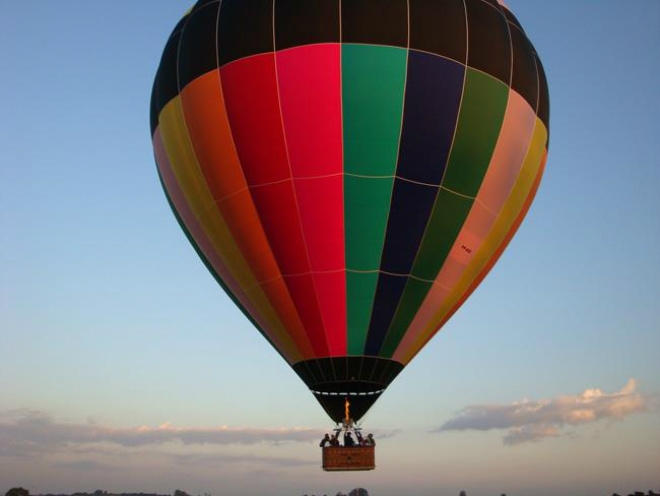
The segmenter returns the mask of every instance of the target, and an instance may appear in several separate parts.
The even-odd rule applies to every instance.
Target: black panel
[[[464,79],[464,66],[449,60],[424,53],[409,51],[405,104],[397,170],[397,175],[410,180],[439,185],[443,176],[456,126]]]
[[[182,90],[188,83],[212,70],[217,68],[216,34],[219,3],[210,3],[190,14],[188,22],[183,31],[180,47],[179,68],[179,86]]]
[[[275,5],[275,21],[276,49],[280,50],[292,47],[317,43],[340,42],[339,0],[276,0]]]
[[[150,103],[150,126],[152,138],[155,131],[158,126],[158,118],[160,110],[158,106],[158,87],[159,71],[157,71],[152,88],[151,98]]]
[[[383,377],[382,376],[382,381],[387,384],[390,384],[398,375],[401,372],[402,368],[390,365],[387,370],[387,371]]]
[[[323,377],[324,382],[331,382],[337,380],[332,364],[330,359],[320,359],[317,363],[322,371]]]
[[[342,356],[340,357],[329,357],[307,360],[296,363],[293,367],[309,388],[316,391],[329,392],[338,392],[350,394],[355,394],[361,392],[374,392],[382,390],[388,386],[390,382],[385,382],[387,377],[395,376],[404,366],[400,363],[391,359],[369,356]],[[309,370],[318,370],[327,368],[323,363],[330,365],[339,375],[343,375],[345,379],[317,381],[318,375],[310,374]],[[348,379],[347,374],[349,369],[356,379]]]
[[[549,107],[549,99],[548,86],[544,69],[539,58],[536,56],[536,61],[539,80],[539,98],[537,115],[545,125],[549,133],[550,128],[549,123],[550,112]]]
[[[188,18],[184,17],[177,25],[167,42],[165,47],[163,53],[155,82],[156,87],[152,94],[156,96],[155,111],[155,116],[159,115],[165,105],[170,101],[177,96],[179,92],[178,87],[177,66],[178,48],[182,29]]]
[[[513,72],[511,88],[516,91],[531,105],[532,109],[536,109],[538,94],[538,83],[536,66],[533,50],[525,35],[519,29],[511,28],[511,36],[513,47]]]
[[[308,362],[304,362],[302,367],[307,371],[303,378],[306,384],[313,383],[321,382],[322,378],[316,374],[318,367],[316,364],[313,366]]]
[[[382,369],[380,370],[378,375],[375,379],[379,382],[383,382],[385,377],[387,377],[390,375],[389,372],[391,369],[390,363],[384,363]]]
[[[466,58],[467,38],[465,9],[463,0],[410,0],[410,48],[417,49],[447,57],[465,64]]]
[[[203,7],[210,4],[215,3],[219,4],[221,0],[198,0],[197,2],[191,10],[190,14],[194,14],[195,12],[199,10]]]
[[[332,361],[335,369],[336,381],[348,381],[348,374],[347,357],[333,357]]]
[[[512,25],[516,27],[511,29],[513,29],[517,28],[522,32],[524,33],[522,26],[512,12],[505,8],[500,9],[503,11],[508,22],[512,24]]]
[[[342,43],[359,43],[407,47],[408,41],[408,12],[406,0],[342,0],[341,9],[341,15]]]
[[[272,23],[273,11],[273,0],[224,0],[221,4],[218,33],[218,46],[220,65],[252,55],[273,51],[273,27]]]
[[[511,55],[510,39],[506,20],[502,13],[481,0],[466,0],[468,19],[468,30],[469,42],[468,65],[493,76],[508,84],[510,79]]]
[[[333,396],[319,395],[315,394],[315,396],[330,418],[337,423],[341,423],[345,415],[345,396]],[[381,393],[367,396],[352,396],[348,397],[350,405],[350,416],[353,420],[357,421],[361,419],[378,399]]]
[[[408,182],[397,178],[394,184],[392,199],[381,266],[381,270],[398,274],[409,274],[428,222],[438,191],[437,187]]]
[[[498,1],[496,0],[481,0],[484,2],[490,5],[494,8],[498,10],[500,10],[500,6]]]
[[[354,357],[358,359],[354,359],[346,360],[347,364],[347,378],[350,382],[350,380],[357,380],[361,373],[362,365],[363,360],[362,357]]]
[[[300,367],[295,367],[294,370],[300,378],[305,384],[312,382],[312,378],[308,370],[307,366],[302,366]]]
[[[374,357],[363,357],[360,375],[364,380],[370,381],[373,374],[374,369],[379,359]]]
[[[318,360],[310,360],[307,364],[308,368],[313,376],[317,378],[317,380],[321,381],[325,381],[326,380],[323,373]]]
[[[381,347],[397,308],[399,302],[403,293],[408,277],[396,276],[381,273],[379,276],[372,314],[365,349],[366,354],[373,355],[378,355]]]

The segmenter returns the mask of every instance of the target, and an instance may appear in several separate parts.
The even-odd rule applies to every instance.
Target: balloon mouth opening
[[[293,368],[309,388],[331,419],[338,424],[344,420],[346,398],[350,403],[350,410],[352,419],[358,421],[363,417],[403,368],[403,364],[399,362],[385,358],[360,356],[347,356],[343,357],[329,357],[307,360],[294,364]]]

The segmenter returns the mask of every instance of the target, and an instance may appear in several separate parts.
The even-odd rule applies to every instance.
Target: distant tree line
[[[83,492],[77,492],[70,494],[49,494],[37,495],[40,496],[191,496],[182,490],[176,489],[172,495],[167,495],[163,494],[138,492],[132,493],[113,493],[99,489],[91,493]],[[31,496],[28,490],[22,487],[17,487],[9,490],[4,496]],[[208,493],[205,493],[204,496],[212,496]]]

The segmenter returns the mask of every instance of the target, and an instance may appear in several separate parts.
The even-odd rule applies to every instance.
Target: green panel
[[[402,48],[347,44],[342,46],[342,92],[344,173],[370,177],[344,176],[345,229],[347,279],[347,330],[348,354],[362,355],[369,326],[378,277],[377,273],[354,273],[349,270],[368,271],[377,271],[380,265],[391,200],[394,175],[396,171],[407,65],[407,51]]]
[[[447,169],[442,185],[449,189],[471,197],[476,196],[488,167],[500,132],[508,100],[508,86],[488,75],[469,68],[466,76],[465,89],[455,139]]]
[[[402,48],[347,44],[342,46],[342,97],[344,156],[344,171],[348,173],[375,176],[394,175],[397,161],[407,63],[407,50]]]
[[[413,266],[412,273],[419,278],[430,280],[435,280],[460,231],[472,205],[472,200],[441,189],[439,193],[423,240]]]
[[[378,277],[378,273],[362,273],[346,272],[347,294],[347,351],[348,355],[363,355],[370,320],[372,308]]]
[[[359,270],[375,270],[379,268],[390,206],[393,183],[393,178],[367,178],[348,176],[344,176],[345,226],[346,264],[348,269]]]
[[[432,286],[432,283],[411,278],[407,282],[401,301],[381,349],[379,355],[385,357],[391,357],[396,350],[407,329]]]

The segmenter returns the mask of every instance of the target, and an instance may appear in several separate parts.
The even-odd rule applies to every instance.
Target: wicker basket
[[[323,469],[326,471],[362,471],[375,469],[375,446],[369,446],[343,447],[329,446],[323,448]]]

